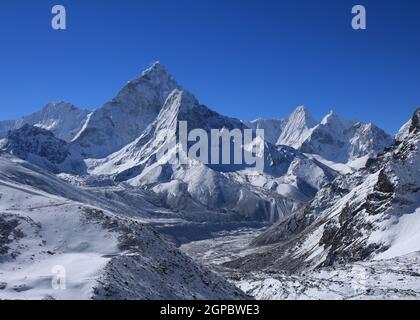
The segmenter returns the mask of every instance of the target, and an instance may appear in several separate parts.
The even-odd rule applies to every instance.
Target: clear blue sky
[[[305,104],[317,119],[332,109],[342,116],[373,122],[390,132],[395,132],[420,103],[420,1],[414,0],[389,1],[385,0],[193,0],[60,0],[54,1],[34,0],[2,0],[0,14],[0,119],[16,118],[38,110],[50,100],[67,100],[80,107],[97,108],[113,96],[129,80],[138,76],[147,65],[156,60],[161,61],[185,88],[194,93],[201,102],[221,113],[248,120],[259,117],[285,117],[296,105]],[[51,9],[54,4],[66,5],[68,31],[55,31],[50,27]],[[364,4],[367,9],[367,31],[354,31],[351,27],[351,7],[356,4]]]

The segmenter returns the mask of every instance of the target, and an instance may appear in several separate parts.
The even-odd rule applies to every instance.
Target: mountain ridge
[[[329,267],[376,258],[392,258],[420,250],[415,233],[420,205],[420,173],[418,169],[420,164],[420,108],[412,116],[410,130],[404,140],[397,142],[383,154],[369,159],[366,168],[352,174],[338,177],[331,183],[319,191],[317,195],[301,210],[283,219],[253,241],[254,246],[268,246],[270,253],[266,252],[228,263],[229,267],[242,268],[248,270],[261,270],[267,268],[279,269],[293,272],[312,268]],[[400,224],[404,225],[404,229],[397,228]]]

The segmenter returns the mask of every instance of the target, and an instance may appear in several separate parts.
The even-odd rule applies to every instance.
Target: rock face
[[[86,171],[85,164],[79,156],[71,151],[69,145],[66,141],[56,138],[52,132],[44,129],[32,126],[26,124],[19,129],[9,132],[7,139],[2,148],[2,150],[22,159],[30,162],[55,173],[66,172],[76,174],[81,174]]]
[[[94,111],[84,127],[74,139],[73,145],[79,149],[83,157],[88,158],[103,158],[120,149],[140,136],[147,126],[155,120],[169,94],[175,89],[181,88],[161,64],[157,62],[144,72],[139,79],[131,81],[120,91],[116,97],[102,107]]]
[[[269,251],[240,259],[228,265],[246,269],[257,269],[272,268],[293,271],[322,266],[333,266],[337,264],[352,262],[374,258],[391,258],[420,250],[417,234],[420,223],[420,150],[419,109],[413,115],[410,127],[404,139],[396,144],[381,156],[369,160],[365,168],[353,174],[339,177],[326,187],[320,190],[312,201],[300,211],[284,219],[257,238],[253,243],[255,246],[270,245]]]
[[[79,109],[70,103],[64,102],[53,102],[48,104],[40,111],[17,120],[4,121],[0,121],[0,139],[7,137],[9,131],[18,129],[26,124],[42,128],[53,132],[55,136],[63,140],[71,141],[83,127],[91,111]]]

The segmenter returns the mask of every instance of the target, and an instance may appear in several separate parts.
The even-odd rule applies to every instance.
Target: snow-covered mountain
[[[375,155],[380,153],[387,147],[393,143],[393,138],[371,123],[363,123],[358,121],[346,120],[331,112],[324,117],[320,123],[316,123],[304,107],[299,107],[295,111],[289,118],[288,123],[279,139],[278,144],[282,144],[291,146],[305,153],[320,155],[323,159],[338,163],[347,163],[362,157]]]
[[[40,111],[17,120],[0,121],[0,139],[7,137],[9,131],[19,129],[26,124],[42,128],[53,132],[56,137],[67,141],[71,141],[83,127],[91,111],[79,109],[70,103],[64,102],[53,102],[48,104]]]
[[[2,149],[54,173],[69,173],[79,175],[91,175],[81,180],[103,179],[147,190],[166,207],[179,213],[180,217],[195,221],[273,221],[292,212],[314,196],[316,191],[332,180],[337,173],[317,161],[310,159],[292,148],[265,143],[263,172],[252,171],[245,165],[209,165],[195,158],[189,158],[185,152],[181,152],[181,156],[188,159],[185,165],[158,162],[158,154],[173,137],[179,136],[178,125],[180,121],[186,121],[190,130],[200,128],[209,133],[211,129],[228,130],[238,129],[242,132],[248,128],[242,121],[223,116],[200,104],[193,95],[181,89],[174,79],[160,63],[155,63],[136,80],[132,81],[109,103],[90,114],[83,127],[69,144],[43,129],[27,126],[10,134],[7,140],[2,142]],[[85,161],[89,167],[87,173],[81,158],[94,157]]]
[[[287,145],[297,149],[301,146],[302,142],[305,141],[309,134],[311,128],[315,127],[317,123],[312,117],[308,111],[304,106],[298,106],[295,110],[289,117],[283,128],[282,132],[277,141],[277,145]]]
[[[100,108],[94,111],[82,129],[74,139],[73,145],[79,148],[82,155],[86,158],[103,158],[127,145],[140,136],[147,126],[155,120],[169,94],[175,89],[181,88],[168,72],[162,64],[156,62],[137,79],[131,81],[119,92],[117,96]]]
[[[360,158],[376,155],[382,152],[394,142],[393,138],[382,130],[371,123],[363,123],[359,121],[349,120],[344,119],[331,112],[324,117],[320,123],[315,120],[304,106],[298,106],[286,120],[256,120],[252,122],[245,122],[250,127],[255,128],[264,128],[268,134],[266,140],[270,142],[274,142],[278,145],[284,145],[292,147],[304,153],[314,155],[319,160],[335,169],[343,167],[336,164],[348,164],[351,168],[360,166],[355,162],[361,162]]]
[[[323,287],[331,275],[329,286],[338,296],[349,297],[344,281],[358,275],[347,271],[360,263],[386,271],[381,259],[389,259],[399,273],[401,261],[417,264],[420,239],[418,233],[420,226],[420,108],[394,139],[374,125],[343,119],[331,112],[318,124],[303,106],[297,108],[287,120],[258,120],[247,122],[222,115],[201,104],[192,94],[184,90],[160,63],[155,63],[137,79],[129,82],[114,99],[93,112],[80,110],[66,103],[50,104],[40,112],[17,121],[0,122],[0,298],[173,299],[246,299],[246,295],[220,277],[190,259],[173,246],[168,240],[191,253],[196,253],[207,266],[215,266],[208,260],[218,256],[215,271],[228,277],[235,284],[257,297],[320,296],[309,286]],[[254,135],[253,140],[264,143],[264,152],[260,153],[264,166],[256,171],[252,164],[209,164],[200,156],[170,143],[181,134],[180,121],[187,122],[188,130],[201,129],[209,140],[211,130],[265,129],[264,141]],[[57,291],[51,288],[52,268],[64,266],[68,275],[67,290]],[[254,228],[275,224],[251,241]],[[315,270],[310,281],[301,273],[286,277],[285,273]],[[247,241],[237,241],[227,233],[233,230],[237,234],[246,234]],[[292,288],[296,282],[306,282],[309,287]],[[209,141],[212,145],[211,153],[222,151]],[[167,161],[177,155],[182,161]],[[412,291],[413,283],[405,287]],[[216,234],[223,235],[214,241]]]
[[[219,276],[200,266],[164,240],[150,227],[100,207],[102,200],[98,200],[97,206],[83,202],[85,192],[70,185],[58,178],[11,156],[0,154],[0,299],[246,299],[247,296]],[[65,284],[65,290],[55,289],[54,284]],[[60,196],[61,191],[65,194],[71,195],[73,199]],[[94,195],[89,195],[90,199],[95,199]]]
[[[223,116],[198,103],[195,97],[186,91],[174,90],[167,99],[157,118],[144,132],[140,137],[120,150],[103,159],[88,161],[89,171],[92,175],[112,175],[117,182],[125,181],[131,185],[150,188],[171,208],[189,215],[189,219],[209,220],[214,219],[228,221],[232,219],[239,220],[275,221],[279,217],[288,214],[313,196],[319,188],[328,183],[335,176],[334,172],[322,164],[307,158],[302,154],[291,148],[274,146],[266,142],[264,159],[265,163],[265,171],[259,173],[242,166],[232,168],[232,165],[208,165],[188,156],[181,151],[181,156],[188,158],[186,164],[170,164],[157,161],[159,153],[171,138],[178,136],[178,122],[187,121],[190,130],[200,128],[208,132],[212,129],[245,129],[246,127],[241,121]]]
[[[383,152],[385,148],[393,144],[394,139],[382,130],[371,123],[362,123],[357,121],[346,120],[331,112],[324,117],[320,124],[311,129],[308,135],[301,143],[298,149],[305,153],[317,154],[330,161],[341,163],[346,163],[350,161],[355,160],[364,156],[373,156]]]
[[[247,269],[263,269],[270,268],[293,271],[323,266],[324,267],[370,259],[389,259],[420,251],[419,231],[420,221],[420,108],[413,115],[407,134],[402,141],[398,142],[382,155],[369,159],[365,168],[353,174],[338,177],[330,184],[318,192],[316,196],[307,206],[281,221],[257,238],[252,244],[259,246],[270,245],[267,251],[232,262],[231,266]]]

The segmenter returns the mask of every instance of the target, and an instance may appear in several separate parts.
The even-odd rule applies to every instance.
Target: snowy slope
[[[352,262],[374,258],[391,258],[419,250],[418,241],[418,209],[420,205],[420,125],[420,108],[413,115],[408,134],[404,140],[396,144],[388,151],[379,157],[369,159],[365,168],[353,174],[336,178],[333,183],[320,190],[314,199],[303,209],[284,219],[261,235],[254,241],[254,245],[275,245],[267,252],[232,262],[232,266],[247,269],[257,269],[270,267],[279,269],[296,270],[320,266],[334,266],[340,263]]]
[[[411,119],[403,125],[398,132],[395,137],[395,140],[398,141],[403,141],[409,135],[411,126],[412,124],[412,119]]]
[[[83,128],[74,139],[73,144],[77,147],[85,158],[100,158],[105,157],[112,153],[117,151],[140,136],[147,126],[153,122],[159,113],[168,95],[179,86],[167,71],[164,66],[156,62],[137,79],[131,81],[119,92],[117,96],[100,108],[94,111]]]
[[[328,299],[339,300],[420,299],[420,251],[388,259],[376,256],[374,260],[362,261],[329,267],[318,268],[310,271],[306,269],[300,272],[289,272],[275,269],[252,271],[243,271],[224,267],[226,262],[258,252],[266,252],[270,248],[262,247],[248,247],[249,243],[263,230],[240,229],[235,231],[216,234],[214,239],[192,242],[181,246],[181,250],[204,265],[216,271],[248,294],[259,300],[311,300]]]
[[[0,156],[0,232],[0,299],[177,299],[238,299],[247,297],[223,279],[195,263],[163,240],[157,233],[133,219],[127,219],[107,210],[53,194],[32,186],[34,184],[41,186],[55,184],[55,189],[68,190],[64,193],[73,194],[75,188],[46,173],[30,167],[9,156]],[[53,289],[54,272],[65,269],[65,290]]]
[[[387,233],[377,232],[371,236],[370,240],[376,242],[381,242],[389,244],[389,248],[375,257],[375,259],[389,259],[418,251],[420,252],[420,207],[413,212],[405,212],[399,219],[397,224],[394,220],[392,224],[387,225],[388,229]]]
[[[18,129],[26,124],[42,128],[53,132],[56,137],[68,141],[72,140],[76,134],[80,131],[86,121],[90,111],[79,109],[70,103],[64,102],[53,102],[48,104],[40,111],[26,117],[16,120],[0,121],[0,139],[7,137],[8,131]]]
[[[409,255],[386,260],[360,262],[308,272],[297,273],[292,275],[287,273],[265,273],[257,272],[239,276],[235,273],[231,274],[227,273],[226,277],[232,277],[232,282],[244,291],[258,300],[418,300],[420,296],[420,251]]]

